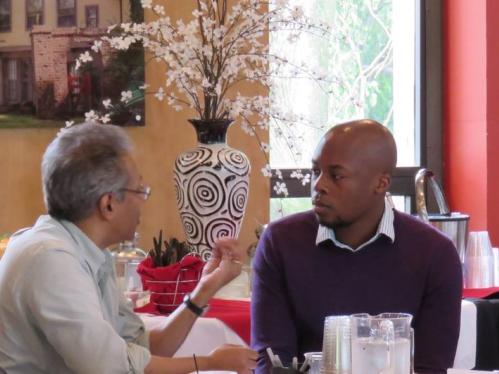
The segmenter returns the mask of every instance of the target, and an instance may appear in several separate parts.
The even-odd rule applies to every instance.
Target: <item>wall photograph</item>
[[[143,15],[139,0],[61,0],[0,0],[0,128],[47,127],[63,127],[67,121],[82,122],[87,111],[94,110],[104,111],[102,101],[110,99],[114,105],[109,112],[111,122],[123,126],[144,125],[144,93],[139,89],[144,83],[144,57],[142,47],[133,48],[129,51],[119,53],[112,51],[94,55],[94,61],[79,69],[75,69],[75,60],[82,53],[89,50],[95,40],[106,33],[109,26],[117,23],[143,20]],[[125,103],[120,102],[121,91],[132,91],[132,99]]]

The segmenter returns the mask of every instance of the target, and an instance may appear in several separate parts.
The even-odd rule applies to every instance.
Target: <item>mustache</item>
[[[321,201],[321,196],[322,195],[318,194],[312,197],[312,205],[317,206],[317,205],[322,206],[326,206],[322,200]]]

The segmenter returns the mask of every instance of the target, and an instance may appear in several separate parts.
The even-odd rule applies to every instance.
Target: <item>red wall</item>
[[[492,232],[492,242],[495,246],[499,246],[499,1],[495,0],[488,0],[487,5],[487,113],[487,169],[486,169],[488,184],[487,204],[488,208],[487,221],[488,230]]]
[[[499,19],[499,1],[491,0],[446,0],[444,4],[444,20],[443,24],[444,44],[444,156],[444,180],[451,210],[471,214],[470,230],[489,230],[493,245],[499,245],[499,215],[496,211],[499,206],[499,154],[499,130],[497,124],[499,120],[499,63],[499,29],[493,19]]]

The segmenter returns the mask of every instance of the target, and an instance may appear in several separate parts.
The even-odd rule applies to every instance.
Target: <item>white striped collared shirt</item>
[[[370,244],[379,238],[379,236],[383,235],[389,238],[393,244],[395,239],[395,235],[393,221],[394,221],[393,206],[388,199],[385,199],[385,207],[384,212],[379,224],[376,232],[373,237],[355,249],[354,249],[347,245],[338,241],[335,235],[334,230],[330,228],[323,225],[319,225],[318,231],[316,239],[316,246],[325,241],[330,240],[338,247],[347,249],[353,252],[357,251]]]

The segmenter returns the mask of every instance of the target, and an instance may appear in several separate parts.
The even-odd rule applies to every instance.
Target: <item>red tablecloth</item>
[[[489,288],[485,288],[463,289],[463,298],[499,298],[499,287],[493,287]]]
[[[250,302],[248,301],[229,300],[217,299],[212,299],[209,304],[210,306],[204,317],[220,319],[236,332],[249,346],[250,343]]]

